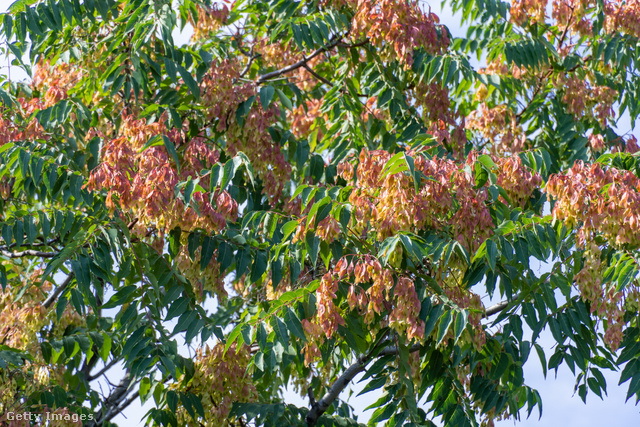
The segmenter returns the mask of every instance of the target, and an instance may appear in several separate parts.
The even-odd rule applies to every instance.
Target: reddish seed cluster
[[[418,84],[415,89],[413,96],[415,97],[417,105],[422,106],[422,117],[425,122],[429,124],[441,121],[449,125],[454,125],[455,123],[451,108],[449,96],[449,91],[447,87],[443,87],[438,83],[433,83],[428,85],[424,84]]]
[[[604,136],[599,134],[591,134],[588,138],[590,148],[591,148],[594,153],[600,153],[608,148],[610,148],[612,152],[623,152],[633,154],[640,151],[640,147],[638,146],[637,139],[632,135],[625,137],[617,138],[612,141],[605,140]]]
[[[569,76],[560,76],[556,82],[556,87],[564,92],[562,100],[567,106],[569,112],[579,118],[584,117],[588,117],[596,119],[603,126],[609,118],[613,118],[615,113],[612,108],[613,103],[617,100],[617,91],[609,87],[589,84],[590,76],[586,79],[573,74]]]
[[[638,145],[638,141],[635,136],[631,135],[625,142],[625,147],[624,151],[630,154],[634,154],[640,151],[640,146]]]
[[[581,35],[588,36],[592,34],[592,23],[587,15],[592,11],[596,2],[592,0],[553,0],[553,7],[552,16],[556,21],[558,26],[561,31],[565,31],[565,29],[570,28],[572,32],[577,33]]]
[[[453,236],[472,252],[490,235],[493,224],[485,202],[487,198],[486,188],[474,189],[474,178],[462,170],[451,160],[436,158],[429,160],[420,155],[414,156],[415,168],[428,177],[422,183],[416,194],[412,176],[403,172],[390,174],[381,179],[382,170],[391,156],[388,152],[380,150],[368,152],[364,149],[360,154],[355,187],[350,196],[350,201],[353,205],[352,228],[357,232],[365,235],[370,231],[375,232],[378,239],[382,240],[401,231],[416,231],[429,228],[443,231],[449,229],[453,231]],[[351,166],[343,165],[339,169],[343,176],[350,176]],[[473,163],[473,159],[469,157],[468,162]]]
[[[226,354],[224,354],[224,344],[218,343],[212,350],[207,346],[203,349],[199,349],[195,358],[195,374],[188,380],[183,376],[172,388],[189,391],[200,398],[205,414],[204,420],[194,421],[184,407],[179,407],[176,415],[179,425],[199,427],[216,427],[224,425],[234,402],[251,402],[257,399],[257,391],[250,377],[246,371],[251,357],[248,346],[237,347],[235,343],[231,345]]]
[[[287,117],[290,123],[290,130],[297,139],[305,139],[312,133],[312,126],[317,119],[321,118],[327,120],[326,116],[320,110],[323,103],[323,99],[310,99],[306,101],[306,109],[305,105],[301,105],[289,112],[287,112]],[[318,139],[322,139],[322,133],[318,132]]]
[[[164,146],[155,146],[142,150],[144,146],[151,137],[165,133],[176,146],[182,142],[181,133],[175,130],[167,133],[163,122],[148,123],[143,119],[125,116],[120,126],[117,136],[106,143],[102,155],[102,163],[93,171],[86,185],[91,190],[108,189],[107,205],[114,210],[117,201],[122,209],[131,209],[137,218],[140,230],[145,235],[144,226],[151,225],[162,231],[168,231],[179,225],[185,232],[199,227],[208,230],[219,230],[223,228],[227,219],[234,220],[237,215],[237,204],[228,193],[214,190],[213,195],[208,191],[197,191],[192,194],[189,208],[185,209],[184,203],[175,197],[175,186],[182,180],[198,178],[199,171],[217,161],[218,153],[205,144],[202,139],[194,138],[186,143],[180,176],[177,167]],[[199,184],[206,190],[209,184],[206,179]]]
[[[383,269],[379,261],[373,257],[365,256],[363,260],[357,263],[353,267],[353,273],[355,278],[349,292],[347,300],[349,305],[352,310],[357,309],[365,314],[364,318],[366,323],[372,323],[376,314],[381,314],[385,309],[385,294],[390,297],[390,292],[393,286],[393,276],[391,270],[387,269]],[[335,270],[341,280],[351,274],[350,267],[344,258],[337,263]],[[372,285],[365,291],[360,285],[367,284],[372,281]]]
[[[197,300],[202,303],[208,294],[217,296],[219,300],[226,300],[227,294],[224,285],[223,278],[220,274],[220,266],[217,260],[217,250],[213,255],[209,263],[202,271],[200,267],[201,247],[197,248],[192,259],[189,255],[187,249],[184,245],[176,258],[175,263],[180,272],[189,280],[193,289]]]
[[[318,311],[316,320],[328,338],[336,332],[339,325],[343,325],[344,321],[334,301],[338,287],[338,281],[347,280],[351,283],[347,297],[349,308],[364,316],[366,324],[372,324],[377,315],[389,314],[388,320],[389,326],[410,340],[416,339],[421,340],[424,335],[424,322],[418,318],[421,307],[413,282],[408,277],[399,277],[394,286],[394,273],[389,268],[383,268],[378,259],[366,254],[361,260],[348,262],[345,258],[339,260],[332,272],[325,273],[317,292],[318,298]]]
[[[471,112],[466,119],[466,128],[479,131],[483,138],[489,140],[492,144],[492,150],[494,154],[511,153],[518,153],[522,151],[526,142],[526,137],[521,127],[517,122],[515,115],[508,109],[506,105],[501,105],[491,108],[484,102],[480,104],[479,109]]]
[[[389,317],[389,326],[400,333],[404,335],[410,340],[415,339],[422,340],[425,333],[425,325],[424,321],[418,320],[421,309],[421,305],[413,282],[408,277],[401,277],[398,280],[394,290],[396,301],[393,309]]]
[[[601,250],[594,242],[590,242],[584,253],[584,265],[580,272],[574,277],[582,299],[590,304],[591,312],[596,314],[599,318],[606,319],[604,341],[613,351],[617,350],[623,338],[625,304],[637,302],[638,288],[634,283],[621,292],[617,292],[614,284],[603,285],[602,280],[606,267],[601,261]]]
[[[592,12],[595,2],[591,0],[552,0],[552,17],[561,32],[570,27],[572,32],[587,35],[591,35],[591,23],[589,15]],[[532,25],[537,23],[543,25],[546,21],[546,12],[548,4],[548,0],[517,0],[512,3],[510,11],[511,15],[511,21],[519,26]]]
[[[199,40],[210,36],[218,31],[221,26],[225,25],[229,15],[229,8],[225,5],[214,4],[212,7],[197,5],[197,21],[195,24],[192,18],[190,18],[190,24],[194,27],[193,40]]]
[[[48,311],[43,305],[48,293],[53,287],[52,283],[47,281],[39,287],[34,284],[39,282],[43,270],[36,270],[27,277],[22,284],[28,288],[20,300],[16,302],[15,298],[20,288],[8,287],[0,292],[0,342],[11,347],[27,351],[31,354],[40,355],[40,343],[38,339],[38,335],[42,328],[57,319],[54,312]],[[55,321],[56,326],[52,333],[61,336],[68,325],[80,325],[84,323],[80,315],[68,305],[60,319]]]
[[[292,239],[292,243],[303,242],[305,239],[306,233],[313,230],[314,234],[321,238],[325,242],[330,243],[338,239],[341,232],[339,223],[336,219],[329,215],[319,222],[316,227],[312,225],[315,224],[315,215],[310,218],[305,216],[301,219]]]
[[[82,327],[86,321],[70,305],[66,307],[59,320],[53,308],[47,309],[42,305],[53,286],[48,280],[40,286],[34,285],[40,282],[42,270],[36,270],[26,276],[21,285],[16,287],[8,286],[0,292],[0,343],[28,353],[34,357],[16,370],[4,369],[0,370],[0,414],[5,414],[7,410],[19,410],[22,402],[15,400],[16,391],[25,388],[24,394],[28,395],[48,387],[53,383],[64,385],[63,376],[65,367],[61,365],[50,365],[45,362],[41,350],[41,339],[44,332],[52,339],[61,338],[68,327]],[[22,286],[26,288],[20,299],[16,301],[16,296],[23,291]],[[5,419],[0,415],[0,426]]]
[[[324,340],[325,334],[322,328],[319,324],[310,321],[306,319],[302,319],[301,322],[307,339],[307,343],[304,348],[305,360],[305,365],[308,366],[315,360],[319,359],[321,357],[321,353],[319,347]]]
[[[240,75],[239,64],[228,59],[219,63],[212,64],[210,71],[204,76],[201,88],[203,102],[207,107],[206,113],[208,118],[217,131],[225,133],[226,145],[225,150],[228,156],[233,156],[240,151],[244,152],[249,158],[253,167],[262,179],[265,193],[270,197],[272,203],[279,201],[289,177],[291,169],[278,144],[271,139],[268,128],[275,123],[279,114],[278,108],[274,103],[264,111],[259,100],[255,101],[244,119],[243,127],[238,123],[236,113],[239,105],[247,100],[252,96],[257,96],[256,86],[250,83],[239,84],[235,83]]]
[[[593,0],[552,0],[552,17],[561,32],[566,29],[583,36],[590,36],[592,32],[592,23],[595,18],[594,11],[597,3]],[[613,33],[623,32],[636,37],[640,36],[640,2],[636,0],[605,0],[604,5],[605,20],[604,25],[605,32]],[[512,3],[510,11],[512,22],[520,26],[531,25],[536,23],[544,24],[547,18],[546,13],[548,0],[517,0]]]
[[[45,108],[49,107],[68,97],[68,93],[82,77],[82,71],[68,63],[60,62],[57,64],[53,65],[48,61],[44,63],[41,61],[35,68],[32,85],[36,89],[44,94],[43,99]]]
[[[391,0],[359,0],[354,7],[356,11],[353,21],[353,33],[359,38],[368,38],[372,44],[381,47],[388,57],[397,59],[408,67],[412,66],[414,50],[421,47],[431,54],[439,54],[446,50],[449,44],[448,34],[444,28],[438,25],[439,19],[435,14],[422,12],[417,1]]]
[[[545,191],[556,200],[553,217],[565,222],[569,227],[578,226],[577,243],[583,247],[598,233],[615,246],[627,245],[636,248],[640,245],[640,179],[628,171],[618,170],[614,168],[604,169],[598,164],[586,165],[582,162],[578,162],[565,173],[550,176]]]
[[[365,123],[372,117],[373,117],[379,120],[387,120],[389,116],[388,111],[380,109],[375,106],[377,106],[378,98],[375,96],[368,99],[364,104],[364,109],[362,113],[362,118]]]
[[[596,152],[599,152],[604,150],[605,146],[605,141],[603,136],[599,134],[591,134],[588,138],[589,144],[592,150]]]
[[[455,200],[458,207],[450,221],[451,228],[454,238],[464,246],[470,253],[474,253],[485,240],[491,236],[494,225],[488,208],[486,202],[488,198],[488,194],[485,187],[478,189],[474,189],[475,181],[471,175],[463,171],[458,171],[454,179],[452,192],[455,196]],[[474,153],[471,153],[466,163],[470,165],[475,163]]]
[[[427,133],[431,135],[435,140],[449,151],[451,151],[457,160],[464,158],[464,148],[467,142],[464,122],[458,125],[451,132],[451,128],[442,120],[437,120],[429,125]]]
[[[635,37],[640,37],[640,1],[636,0],[611,0],[605,2],[605,30],[611,33],[615,33],[621,31]]]
[[[547,4],[547,0],[516,0],[512,2],[510,10],[511,17],[511,21],[519,26],[523,26],[528,23],[532,24],[539,23],[544,23],[546,15],[545,11]]]
[[[344,320],[340,314],[338,308],[334,302],[338,288],[338,279],[328,272],[322,278],[316,293],[317,297],[317,321],[325,333],[327,337],[332,337],[340,325],[344,325]]]
[[[47,139],[47,135],[45,135],[44,130],[37,120],[29,120],[25,127],[21,127],[16,124],[16,116],[11,116],[4,118],[0,116],[0,146],[10,142],[25,140]],[[20,105],[19,110],[10,112],[25,118],[27,118],[38,111],[46,108],[40,98],[34,98],[27,100],[23,98],[16,99]]]
[[[498,166],[497,174],[498,180],[498,185],[503,188],[511,200],[512,204],[519,207],[524,208],[530,199],[532,194],[535,189],[540,187],[542,180],[541,176],[536,172],[524,167],[520,156],[512,156],[510,157],[502,157],[495,160]]]
[[[520,79],[525,77],[529,74],[529,70],[525,67],[518,67],[513,62],[508,66],[503,55],[498,55],[496,58],[489,62],[485,68],[480,68],[478,72],[481,74],[489,75],[510,76],[516,79]],[[488,93],[487,86],[481,85],[479,90],[476,94],[476,98],[480,101],[484,101]]]

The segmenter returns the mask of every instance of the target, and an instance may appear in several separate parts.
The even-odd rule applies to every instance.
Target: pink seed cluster
[[[590,242],[584,253],[584,265],[580,272],[574,277],[580,292],[581,298],[590,304],[591,312],[595,314],[600,318],[606,320],[605,327],[604,341],[613,351],[617,350],[623,338],[623,334],[625,306],[635,303],[637,308],[637,299],[639,288],[635,282],[622,291],[616,291],[615,284],[611,283],[604,285],[602,280],[606,266],[601,260],[601,250],[594,242]]]
[[[197,6],[197,20],[194,21],[193,17],[190,17],[190,22],[194,28],[193,40],[197,40],[204,39],[216,33],[226,22],[229,16],[229,9],[227,5],[221,5],[216,3],[212,6],[207,6],[201,5]]]
[[[621,31],[629,35],[636,37],[640,37],[640,0],[611,0],[604,2],[605,6],[605,29],[611,33],[615,33]]]
[[[600,124],[604,125],[607,120],[614,117],[613,103],[617,100],[617,91],[607,86],[603,86],[589,83],[589,75],[586,79],[573,74],[569,76],[559,76],[556,82],[556,87],[564,93],[562,100],[567,106],[569,112],[579,118],[586,117],[596,119]]]
[[[280,200],[284,188],[290,177],[291,168],[280,148],[280,145],[271,139],[268,128],[275,123],[279,115],[279,108],[273,102],[265,111],[260,102],[256,86],[252,83],[236,83],[240,75],[240,65],[237,61],[225,60],[211,65],[209,72],[204,76],[201,91],[203,103],[206,107],[206,114],[208,119],[217,132],[224,133],[226,140],[225,152],[229,156],[234,156],[240,151],[244,152],[249,158],[254,169],[262,180],[265,192],[270,198],[271,202],[275,203]],[[242,124],[238,123],[236,112],[240,104],[249,100],[252,96],[256,97]]]
[[[183,406],[179,406],[177,414],[178,424],[191,427],[215,427],[225,425],[228,416],[234,402],[249,402],[254,401],[258,398],[256,389],[247,370],[251,355],[247,346],[237,347],[234,342],[224,355],[224,344],[218,342],[212,350],[207,346],[198,350],[195,359],[195,373],[188,381],[184,376],[171,387],[180,390],[187,390],[194,394],[201,400],[205,415],[204,420],[194,421]]]
[[[526,137],[521,127],[517,122],[515,115],[505,105],[501,105],[491,108],[483,101],[478,109],[471,112],[466,118],[466,128],[479,131],[480,135],[492,143],[492,152],[496,154],[510,153],[513,154],[523,151],[526,141]]]
[[[363,150],[360,154],[354,188],[349,198],[353,206],[351,226],[355,232],[366,235],[370,232],[374,233],[379,241],[403,231],[415,232],[429,228],[442,231],[450,230],[455,238],[468,249],[473,251],[490,235],[493,225],[486,202],[488,193],[485,188],[476,189],[473,177],[462,169],[454,161],[438,158],[428,159],[420,155],[414,155],[414,168],[428,178],[422,180],[417,193],[415,190],[414,177],[407,173],[400,172],[387,174],[383,177],[382,172],[391,155],[384,150],[370,151]],[[346,178],[351,175],[351,166],[340,166],[339,170]],[[472,155],[466,162],[473,166],[474,159]]]
[[[424,335],[424,322],[419,319],[421,305],[417,295],[413,281],[407,277],[399,276],[394,284],[394,274],[391,269],[383,268],[379,260],[369,255],[365,255],[361,259],[349,261],[345,258],[340,259],[333,270],[325,274],[317,291],[318,301],[318,311],[315,320],[329,338],[336,332],[339,325],[344,325],[344,320],[335,301],[339,281],[349,281],[351,285],[346,299],[350,310],[355,311],[364,316],[365,323],[372,325],[377,316],[389,317],[382,321],[410,340],[416,339],[421,340]]]
[[[430,54],[438,54],[443,52],[447,49],[449,42],[447,31],[439,25],[439,19],[434,13],[421,11],[417,1],[393,0],[359,0],[352,5],[356,11],[353,21],[353,33],[360,38],[368,38],[372,44],[381,48],[389,59],[397,59],[408,67],[412,66],[414,50],[421,47]]]
[[[597,163],[589,165],[579,161],[565,173],[552,175],[547,183],[546,191],[550,198],[555,198],[554,217],[564,222],[570,227],[578,227],[577,242],[582,248],[597,235],[603,236],[610,244],[619,247],[624,245],[636,248],[640,245],[640,179],[630,172],[613,168],[604,169]]]
[[[175,187],[181,180],[196,179],[203,167],[209,167],[218,160],[218,153],[207,145],[198,137],[185,142],[182,133],[175,130],[167,132],[163,121],[148,123],[143,119],[137,119],[132,116],[125,116],[115,137],[106,142],[103,151],[100,165],[92,171],[86,186],[91,190],[108,190],[107,205],[114,210],[118,206],[122,209],[131,210],[137,218],[140,226],[153,226],[162,231],[168,231],[178,226],[187,231],[197,228],[203,228],[207,230],[219,230],[224,227],[226,220],[234,220],[237,215],[237,204],[228,193],[217,190],[207,191],[209,184],[205,179],[200,184],[205,191],[194,191],[191,197],[190,207],[186,208],[182,200],[176,197]],[[163,145],[143,149],[149,138],[164,134],[178,147],[185,146],[184,154],[179,175],[178,166]]]
[[[529,201],[534,190],[540,187],[542,180],[541,176],[536,172],[524,166],[519,156],[513,156],[509,157],[502,157],[495,160],[498,166],[497,174],[498,180],[498,185],[503,188],[511,200],[512,204],[519,207],[524,208]]]

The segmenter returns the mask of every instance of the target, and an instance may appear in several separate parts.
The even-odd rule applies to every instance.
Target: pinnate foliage
[[[230,4],[191,0],[20,0],[0,18],[5,53],[29,76],[25,82],[2,76],[0,96],[0,424],[15,411],[92,415],[90,425],[107,426],[136,399],[153,404],[144,418],[149,425],[357,426],[361,423],[344,390],[361,373],[362,394],[376,391],[368,425],[491,426],[495,420],[526,417],[543,410],[540,394],[526,384],[524,363],[540,363],[544,375],[565,365],[576,375],[576,390],[583,400],[606,394],[605,370],[619,371],[619,382],[628,384],[627,400],[640,401],[640,148],[634,135],[617,131],[625,114],[634,125],[640,112],[639,43],[640,4],[636,1],[454,0],[444,3],[461,16],[465,37],[454,37],[427,5],[411,0],[239,0]],[[306,408],[287,404],[284,390],[295,390],[310,401]],[[556,341],[552,349],[541,346],[543,332]],[[121,367],[125,374],[113,378],[112,368]]]

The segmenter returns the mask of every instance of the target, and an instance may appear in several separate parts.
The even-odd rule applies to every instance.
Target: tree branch
[[[505,309],[508,305],[509,303],[510,302],[505,300],[498,303],[486,309],[485,313],[484,318],[488,318],[488,317],[498,313]]]
[[[365,45],[369,43],[370,40],[367,38],[363,39],[365,40],[351,44],[340,42],[338,44],[339,47],[352,48],[360,47]]]
[[[278,77],[282,75],[295,70],[306,65],[308,61],[325,52],[332,49],[338,45],[346,34],[339,37],[333,39],[329,44],[318,49],[311,53],[310,55],[306,56],[301,60],[295,63],[272,72],[264,74],[258,78],[255,82],[256,85],[259,85],[273,78]]]
[[[64,282],[53,291],[46,300],[43,304],[44,308],[48,309],[56,301],[59,296],[66,288],[71,282],[73,280],[74,274],[72,271],[67,277]]]
[[[367,365],[374,357],[378,358],[390,355],[395,355],[399,354],[399,350],[397,346],[390,346],[383,349],[374,356],[372,352],[358,357],[354,363],[346,369],[342,375],[333,383],[327,392],[318,402],[312,403],[311,408],[305,417],[306,424],[311,427],[315,426],[319,418],[353,379],[358,374],[364,371]],[[409,348],[409,352],[414,352],[420,350],[420,345],[416,344]]]
[[[335,86],[332,82],[318,74],[310,67],[305,63],[303,66],[309,73],[317,79],[330,86],[331,87]]]
[[[259,55],[255,55],[253,47],[252,46],[251,52],[248,52],[241,47],[239,43],[238,44],[238,48],[242,54],[249,58],[247,63],[243,70],[241,72],[239,76],[239,78],[241,78],[245,76],[249,71],[251,67],[253,62]]]
[[[386,356],[399,354],[399,348],[396,346],[387,346],[374,356],[372,352],[358,357],[356,361],[346,369],[342,375],[333,383],[325,395],[317,402],[312,402],[311,408],[305,417],[308,427],[314,427],[319,418],[339,396],[339,395],[353,379],[356,375],[362,372],[366,369],[366,365],[374,358],[378,358]],[[502,311],[508,306],[509,301],[503,301],[488,308],[485,313],[484,317],[486,318]],[[415,344],[408,349],[410,353],[420,350],[420,344]]]
[[[90,375],[87,379],[88,382],[93,381],[98,378],[110,369],[116,364],[120,361],[119,360],[114,358],[114,359],[103,367],[100,371],[93,375]]]
[[[52,239],[47,242],[35,242],[31,244],[24,244],[21,246],[30,247],[49,247],[53,245],[55,243],[59,241],[59,238],[55,238],[53,239]],[[17,246],[15,242],[8,245],[6,245],[0,246],[0,250],[7,250]]]
[[[110,414],[108,414],[102,422],[103,423],[109,421],[114,417],[120,413],[125,409],[134,401],[139,397],[139,390],[137,390],[128,398]]]
[[[52,258],[58,254],[55,252],[46,252],[29,249],[19,252],[11,252],[4,250],[0,250],[1,255],[11,259],[19,258],[27,256],[34,256],[42,258]]]
[[[130,399],[127,399],[130,389],[131,382],[132,380],[128,371],[118,385],[112,390],[110,395],[105,400],[100,410],[95,417],[92,424],[88,424],[92,427],[99,427],[122,411],[126,406],[120,407],[120,404],[124,401],[128,406],[131,402],[126,403]]]

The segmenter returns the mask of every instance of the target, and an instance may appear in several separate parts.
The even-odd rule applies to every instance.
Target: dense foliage
[[[628,399],[640,400],[640,161],[636,137],[616,134],[616,120],[626,113],[634,124],[640,111],[640,3],[636,0],[450,0],[446,5],[461,14],[467,37],[455,38],[426,4],[408,0],[238,0],[231,5],[192,0],[19,0],[0,19],[6,50],[30,77],[25,83],[2,77],[0,129],[0,424],[29,425],[7,418],[9,412],[83,414],[102,427],[136,399],[154,402],[146,417],[150,425],[358,425],[343,389],[363,372],[364,392],[378,390],[370,425],[491,426],[494,420],[523,417],[542,410],[541,395],[526,385],[522,365],[541,362],[544,373],[565,364],[575,373],[577,394],[602,396],[606,389],[604,370],[620,370],[620,383],[628,382]],[[289,386],[310,400],[308,408],[284,404],[282,392]],[[544,349],[538,341],[547,329],[558,345]],[[175,42],[181,31],[194,33],[187,44]],[[126,371],[122,379],[109,374],[118,365]],[[68,415],[55,425],[78,425]],[[113,383],[105,389],[97,386],[104,376]]]

